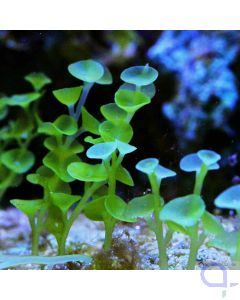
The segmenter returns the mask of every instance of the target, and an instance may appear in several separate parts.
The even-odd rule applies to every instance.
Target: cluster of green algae
[[[175,172],[160,165],[157,158],[148,158],[141,161],[136,165],[137,169],[147,175],[150,183],[151,193],[133,199],[127,204],[116,192],[116,185],[117,181],[129,186],[134,186],[133,179],[122,163],[125,156],[137,149],[129,143],[133,136],[133,129],[130,123],[137,110],[150,103],[151,99],[155,94],[154,82],[158,75],[157,71],[148,65],[128,68],[122,72],[121,77],[124,83],[115,94],[114,103],[106,104],[101,107],[101,112],[105,120],[100,122],[86,110],[84,106],[89,92],[94,84],[112,84],[112,76],[108,69],[97,62],[92,60],[84,60],[72,64],[68,67],[69,73],[84,83],[80,86],[60,89],[53,91],[55,98],[67,107],[69,113],[60,116],[53,122],[44,122],[38,117],[38,126],[37,133],[48,135],[43,144],[49,151],[43,159],[43,163],[34,174],[30,174],[26,177],[31,183],[40,185],[43,189],[43,195],[42,199],[28,200],[15,199],[10,202],[28,216],[32,231],[32,256],[19,258],[15,257],[0,256],[0,267],[4,268],[21,263],[53,264],[71,261],[90,262],[91,258],[85,255],[66,255],[66,243],[70,230],[80,213],[84,213],[90,220],[103,221],[105,226],[105,239],[103,247],[105,254],[111,249],[113,232],[116,225],[119,221],[134,223],[140,218],[145,219],[146,223],[156,236],[159,253],[159,265],[161,269],[168,269],[167,248],[175,231],[189,235],[190,243],[190,252],[187,269],[194,269],[198,250],[208,236],[213,235],[212,244],[227,251],[226,247],[229,237],[217,219],[207,211],[201,195],[203,183],[208,171],[218,169],[220,156],[212,150],[201,150],[196,153],[185,156],[180,163],[180,168],[187,172],[196,172],[196,178],[193,193],[173,200],[166,204],[160,192],[161,183],[163,179],[174,176]],[[54,257],[39,256],[39,237],[45,230],[56,238],[58,249],[58,255]],[[231,208],[239,209],[239,186],[235,186],[226,191],[215,200],[216,206],[225,207],[231,202]],[[79,154],[84,152],[84,147],[79,141],[83,133],[91,134],[84,138],[85,142],[92,144],[86,152],[87,158],[99,162],[95,164],[83,162]],[[233,233],[231,255],[239,261],[239,233]],[[72,195],[70,183],[76,180],[84,182],[84,191],[82,195]],[[31,155],[18,158],[18,164],[24,169],[25,162],[31,159]],[[13,157],[12,161],[7,159],[9,165],[17,165]],[[27,98],[20,101],[23,106],[28,103]],[[231,195],[233,188],[235,192],[234,199]],[[203,230],[198,233],[200,224]]]
[[[38,108],[39,101],[45,94],[45,86],[51,83],[51,79],[42,73],[32,73],[25,76],[25,80],[31,84],[33,91],[20,94],[15,94],[10,96],[0,95],[0,121],[2,125],[0,129],[0,202],[6,192],[10,187],[19,185],[22,181],[24,174],[31,169],[35,162],[35,157],[33,152],[29,150],[29,146],[34,139],[38,137],[37,129],[41,121]]]

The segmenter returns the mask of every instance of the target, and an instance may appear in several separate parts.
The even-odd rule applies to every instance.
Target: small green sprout
[[[214,216],[205,211],[205,206],[201,196],[203,184],[208,171],[219,169],[218,161],[221,159],[220,155],[213,151],[209,150],[201,150],[196,153],[186,155],[180,162],[180,168],[187,172],[196,172],[196,176],[193,194],[173,200],[168,204],[166,205],[161,213],[162,220],[167,220],[172,222],[168,225],[170,229],[172,224],[176,224],[179,226],[178,230],[188,235],[190,239],[190,253],[187,268],[192,270],[195,266],[195,263],[198,250],[201,245],[206,238],[206,233],[209,233],[215,236],[224,232],[223,228]],[[183,222],[196,217],[194,224],[186,224]],[[198,232],[199,228],[199,224],[203,224],[203,233],[199,236]],[[194,207],[195,203],[198,207],[200,212],[200,207],[203,214],[195,215],[198,210]],[[177,214],[179,211],[179,217],[174,216],[174,210]]]
[[[198,224],[205,210],[205,206],[203,201],[201,197],[193,194],[194,195],[189,195],[184,197],[178,198],[167,203],[160,213],[160,219],[165,222],[169,221],[177,224],[181,226],[185,229],[187,234],[190,236],[191,242],[191,246],[188,265],[187,268],[189,269],[193,269],[195,265],[195,262],[198,249],[203,242],[201,237],[198,237]]]
[[[185,234],[189,236],[190,240],[190,252],[187,267],[190,270],[195,268],[196,260],[199,247],[202,245],[208,234],[218,235],[224,232],[223,228],[216,218],[209,213],[205,211],[205,206],[204,202],[200,196],[195,194],[191,194],[183,197],[177,198],[171,201],[165,205],[160,214],[160,219],[167,224],[170,229],[173,225],[177,225],[179,227],[172,227],[176,230]],[[199,226],[201,222],[203,228],[203,232],[199,235]]]
[[[121,162],[126,154],[130,153],[136,150],[135,147],[117,140],[114,142],[108,142],[96,144],[89,148],[86,154],[89,158],[94,159],[98,159],[102,160],[102,164],[100,164],[102,171],[102,185],[107,184],[105,196],[101,195],[88,204],[84,210],[87,216],[95,220],[98,219],[98,221],[104,221],[106,233],[105,237],[104,248],[106,252],[110,249],[112,241],[112,235],[116,222],[116,218],[110,207],[115,205],[116,201],[125,204],[123,200],[115,194],[116,192],[116,180],[120,181],[125,184],[129,185],[133,185],[133,181],[131,176],[125,168],[121,166]],[[73,164],[71,164],[68,169],[69,170]],[[97,214],[96,214],[95,210],[99,210]]]
[[[46,204],[43,199],[33,200],[26,200],[15,199],[11,200],[11,202],[12,206],[13,205],[21,211],[28,217],[32,232],[32,255],[38,255],[38,249],[39,237],[41,232],[43,228],[44,222],[43,217],[46,211]]]
[[[180,167],[183,171],[190,172],[196,172],[196,176],[195,183],[192,196],[187,196],[189,200],[194,199],[193,195],[201,197],[203,184],[206,177],[208,171],[220,169],[217,162],[222,158],[218,153],[210,150],[201,150],[196,153],[190,154],[185,156],[180,162]],[[197,253],[199,248],[205,239],[206,237],[206,233],[212,234],[215,236],[224,231],[220,223],[216,220],[214,216],[206,212],[202,214],[201,219],[200,216],[195,224],[196,225],[188,226],[187,231],[185,227],[185,233],[189,236],[190,240],[190,251],[188,264],[187,269],[194,269]],[[205,231],[199,236],[198,232],[199,228],[200,220],[202,224]],[[172,209],[174,209],[174,203],[180,203],[185,200],[179,200],[176,199],[172,201]],[[176,219],[175,221],[170,220],[184,227],[183,224],[180,224],[181,221]],[[187,214],[191,217],[194,212],[194,209],[192,213],[187,210]],[[201,198],[198,198],[198,204],[203,203]],[[163,214],[163,218],[167,216]],[[185,207],[189,206],[186,203]],[[178,209],[176,206],[176,212]],[[177,198],[180,199],[185,199],[183,198]],[[173,201],[177,200],[176,202]]]
[[[199,154],[187,155],[181,162],[181,168],[187,171],[197,171],[197,188],[194,189],[195,193],[194,194],[172,200],[168,204],[164,205],[164,199],[159,193],[162,179],[176,175],[176,173],[159,165],[158,159],[154,158],[150,158],[139,162],[136,166],[137,169],[147,175],[151,185],[154,202],[154,206],[153,210],[154,218],[148,217],[146,219],[151,229],[153,229],[156,235],[159,249],[159,264],[161,269],[168,269],[168,264],[166,250],[167,245],[169,242],[174,231],[178,231],[188,235],[190,238],[191,247],[187,269],[194,269],[198,249],[206,238],[208,234],[217,235],[224,232],[220,223],[209,213],[205,211],[205,205],[200,195],[196,195],[197,191],[201,193],[202,184],[206,173],[200,172],[203,168],[205,172],[205,165],[207,169],[217,168],[216,163],[220,158],[220,157],[207,150],[197,152]],[[200,222],[204,228],[203,233],[199,235],[198,229]],[[167,231],[164,236],[163,223],[167,225]]]
[[[163,223],[159,217],[160,213],[163,208],[164,204],[164,200],[160,193],[160,189],[162,180],[166,178],[175,176],[176,174],[175,172],[160,165],[158,159],[154,158],[149,158],[141,161],[136,165],[136,169],[146,174],[148,177],[151,187],[152,192],[151,193],[151,199],[153,199],[153,204],[152,211],[149,211],[151,214],[146,217],[147,221],[150,227],[155,233],[158,245],[159,257],[159,265],[161,269],[168,269],[168,261],[166,251],[166,249],[169,237],[164,235],[164,230]],[[153,218],[150,216],[153,212]]]
[[[183,171],[190,172],[196,172],[196,177],[194,189],[194,194],[200,195],[202,190],[203,184],[208,171],[212,170],[216,170],[220,168],[217,162],[221,159],[220,155],[213,151],[209,150],[201,150],[196,153],[190,154],[181,159],[180,163],[180,167]]]

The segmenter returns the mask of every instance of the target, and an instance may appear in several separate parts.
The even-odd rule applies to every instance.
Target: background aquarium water
[[[126,188],[120,185],[118,190],[128,199],[145,191],[148,185],[145,177],[140,175],[134,168],[138,161],[147,157],[157,157],[163,165],[178,172],[181,176],[174,177],[176,183],[168,187],[163,183],[163,195],[168,199],[181,195],[181,191],[191,191],[194,178],[190,179],[188,175],[180,172],[178,164],[180,158],[189,153],[202,149],[210,149],[220,153],[223,158],[221,162],[221,170],[213,174],[206,180],[212,184],[205,184],[204,191],[207,201],[215,198],[218,193],[231,184],[240,182],[240,174],[238,161],[240,146],[240,125],[239,93],[240,71],[240,31],[235,31],[0,31],[0,95],[8,95],[24,92],[29,89],[29,84],[22,79],[30,72],[43,72],[52,79],[52,84],[48,86],[45,97],[41,100],[40,109],[42,120],[51,121],[64,112],[64,108],[55,100],[51,91],[60,87],[77,85],[78,81],[67,74],[67,66],[75,61],[91,58],[103,63],[111,70],[113,77],[113,84],[108,86],[96,85],[91,91],[86,106],[89,112],[101,119],[99,109],[101,105],[111,102],[117,89],[121,85],[120,74],[123,69],[133,65],[143,65],[148,63],[159,71],[159,76],[155,84],[157,88],[156,94],[151,103],[134,117],[132,124],[134,128],[134,137],[131,144],[137,146],[137,151],[128,157],[125,162],[136,181],[135,188]],[[30,184],[24,179],[20,186],[9,189],[5,195],[2,204],[7,206],[12,198],[24,198],[28,192],[27,198],[36,197],[42,192],[36,187]],[[42,146],[43,138],[39,136],[30,146],[37,159],[33,172],[40,164],[42,159],[46,153],[46,149]],[[76,193],[83,187],[78,183],[73,185]],[[5,118],[0,122],[0,126],[4,126]],[[14,118],[14,110],[11,114],[8,118]],[[213,204],[209,201],[208,206],[212,208]]]

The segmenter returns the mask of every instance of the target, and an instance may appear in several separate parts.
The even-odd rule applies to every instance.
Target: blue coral
[[[240,31],[164,31],[156,43],[148,50],[148,57],[166,68],[166,70],[175,73],[177,77],[178,87],[176,96],[172,101],[163,105],[163,112],[173,123],[179,136],[189,140],[195,139],[202,122],[208,120],[213,127],[227,128],[226,123],[229,113],[233,111],[238,101],[238,92],[235,75],[230,67],[234,61],[239,51],[240,45]],[[206,105],[215,100],[210,110]]]

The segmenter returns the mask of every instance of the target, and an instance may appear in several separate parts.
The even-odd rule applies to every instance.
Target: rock
[[[67,243],[66,250],[68,254],[84,254],[92,256],[94,261],[91,266],[84,266],[78,263],[70,263],[62,265],[57,265],[53,267],[42,267],[45,269],[51,268],[64,270],[77,269],[140,269],[154,270],[159,269],[158,262],[158,248],[154,233],[146,226],[145,222],[141,220],[137,224],[119,223],[116,227],[113,236],[113,246],[109,253],[105,253],[102,249],[104,238],[104,226],[102,222],[94,222],[81,215],[74,224],[71,230]],[[20,212],[15,209],[7,209],[6,211],[0,210],[0,253],[8,254],[29,255],[31,246],[30,241],[31,233],[27,218]],[[175,232],[167,250],[170,269],[184,269],[187,264],[189,252],[189,242],[188,237],[180,233]],[[225,252],[202,245],[198,252],[196,268],[199,269],[203,266],[210,266],[214,263],[219,263],[229,268],[232,266],[231,258]],[[40,243],[40,250],[42,255],[56,255],[57,244],[54,237],[45,233],[41,236]],[[230,231],[239,226],[239,220],[233,217],[229,218],[221,218],[223,224],[226,230]],[[37,265],[26,265],[17,267],[19,269],[42,269]]]

